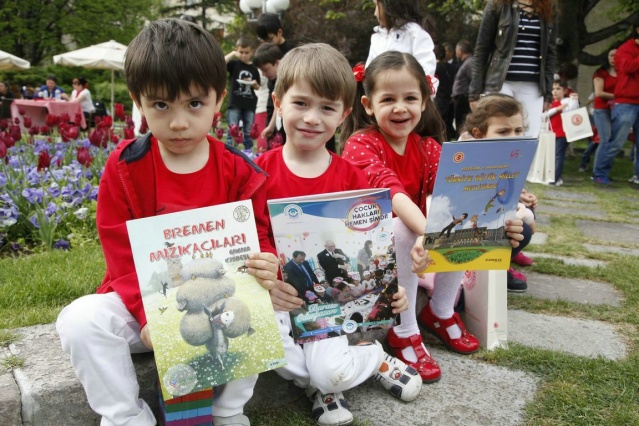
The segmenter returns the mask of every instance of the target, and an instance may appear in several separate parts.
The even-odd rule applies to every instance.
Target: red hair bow
[[[356,80],[357,82],[361,82],[364,80],[365,76],[365,68],[363,63],[359,63],[353,68],[353,72]]]

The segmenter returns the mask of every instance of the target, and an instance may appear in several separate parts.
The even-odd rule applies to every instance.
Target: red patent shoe
[[[511,262],[521,266],[528,266],[533,264],[534,260],[528,256],[524,255],[523,251],[519,253],[511,258]]]
[[[437,363],[425,350],[422,342],[422,338],[420,334],[416,334],[406,338],[399,338],[391,327],[387,333],[386,342],[390,349],[391,354],[405,363],[416,369],[420,375],[424,383],[433,383],[438,381],[441,376],[441,370]],[[417,362],[411,362],[403,357],[402,350],[408,346],[412,346],[418,358]]]
[[[470,354],[479,350],[480,346],[478,339],[467,331],[458,313],[454,313],[452,317],[448,319],[440,319],[434,315],[430,307],[430,303],[427,303],[422,310],[418,317],[418,320],[420,324],[442,341],[446,347],[455,352],[461,354]],[[460,338],[452,339],[447,332],[447,328],[454,324],[458,325],[461,330],[462,334]]]

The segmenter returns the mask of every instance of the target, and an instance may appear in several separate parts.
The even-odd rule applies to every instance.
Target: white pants
[[[512,96],[523,105],[524,115],[524,121],[528,127],[525,134],[527,137],[538,138],[540,129],[544,104],[544,98],[540,93],[538,83],[534,82],[505,81],[500,92],[500,93]]]
[[[290,334],[291,326],[289,313],[277,311],[276,315],[288,365],[275,370],[279,375],[287,380],[293,380],[295,384],[301,387],[311,389],[319,389],[322,394],[340,392],[353,388],[362,383],[374,374],[382,363],[384,353],[380,346],[376,345],[354,346],[349,345],[347,336],[333,337],[319,341],[306,343],[302,346],[295,344]],[[311,396],[312,391],[307,393]]]
[[[418,283],[417,274],[411,271],[412,263],[410,252],[415,243],[417,236],[396,216],[393,220],[393,231],[395,236],[398,283],[405,288],[409,304],[408,309],[400,314],[401,324],[394,327],[396,335],[403,338],[420,333],[416,317],[416,307]],[[464,272],[457,272],[437,273],[435,277],[435,283],[431,301],[431,308],[438,317],[446,319],[452,317],[457,294]]]
[[[79,298],[63,309],[58,318],[56,327],[61,340],[63,350],[70,355],[72,365],[83,386],[91,408],[102,417],[101,426],[121,425],[142,426],[157,424],[147,403],[139,398],[139,386],[130,353],[150,352],[140,340],[140,325],[126,308],[117,293],[89,295]],[[251,398],[257,375],[231,382],[216,389],[216,396],[213,401],[213,412],[216,417],[227,417],[243,413],[244,404]]]

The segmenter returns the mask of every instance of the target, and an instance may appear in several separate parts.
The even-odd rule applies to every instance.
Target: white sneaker
[[[418,372],[412,367],[406,364],[402,361],[384,352],[384,359],[378,370],[372,377],[381,383],[383,387],[389,391],[391,395],[403,401],[408,402],[412,401],[418,397],[422,386],[422,380]]]
[[[333,393],[323,394],[318,390],[314,395],[312,410],[312,413],[318,425],[323,426],[339,426],[352,424],[353,420],[353,416],[349,409],[348,403],[341,392]]]
[[[634,175],[633,177],[628,180],[629,183],[638,184],[639,184],[639,177],[638,175]]]

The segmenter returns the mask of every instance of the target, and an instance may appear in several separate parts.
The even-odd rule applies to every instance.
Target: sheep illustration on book
[[[183,267],[181,274],[184,283],[179,287],[176,297],[178,311],[185,313],[180,322],[180,333],[185,342],[193,346],[206,346],[208,352],[224,366],[223,360],[228,350],[228,339],[253,334],[254,330],[251,326],[251,316],[249,308],[242,300],[233,297],[235,290],[235,282],[225,274],[222,263],[212,258],[200,258],[192,261]]]

